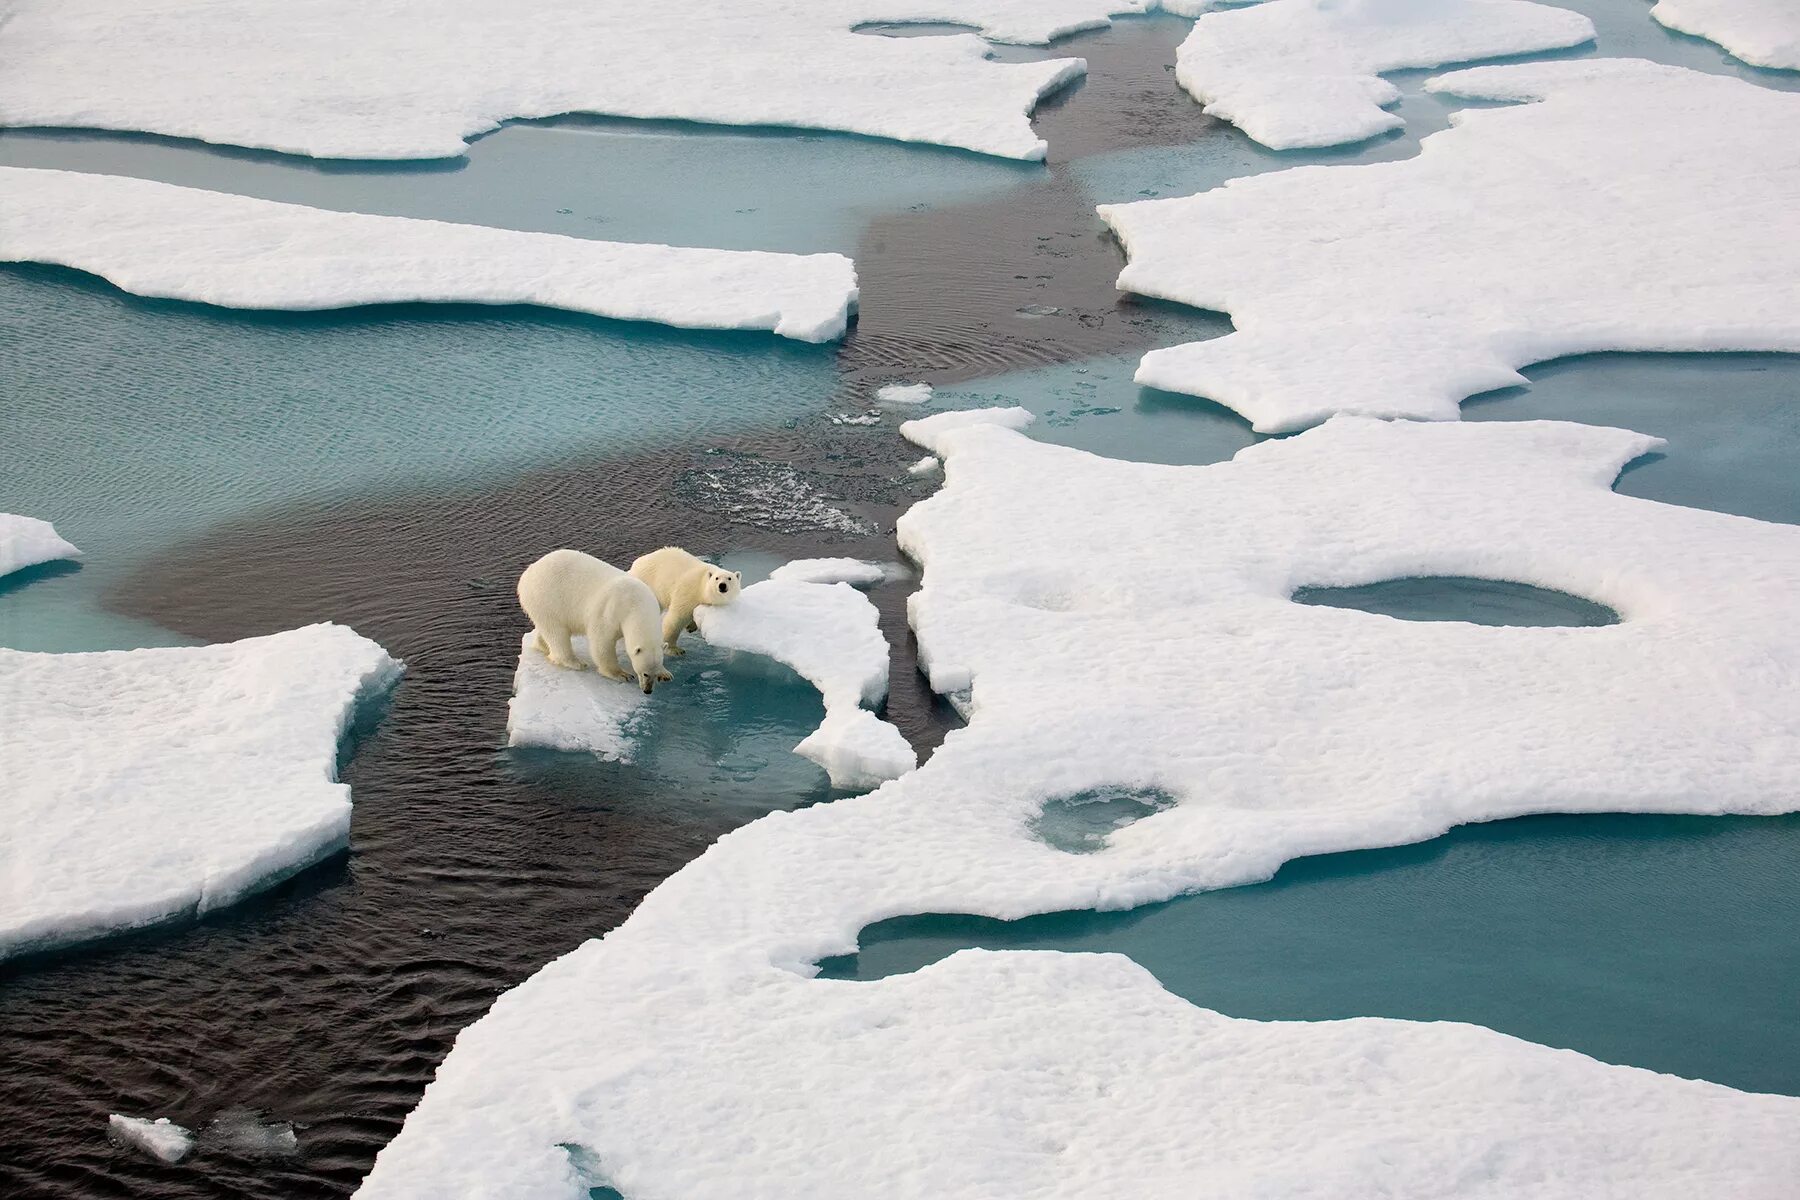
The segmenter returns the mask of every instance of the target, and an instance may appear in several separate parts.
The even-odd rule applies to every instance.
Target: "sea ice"
[[[1213,115],[1231,122],[1258,142],[1276,149],[1322,147],[1361,140],[1401,126],[1402,118],[1384,108],[1400,100],[1399,90],[1379,76],[1383,72],[1564,48],[1593,40],[1593,22],[1578,13],[1522,0],[1271,0],[1251,7],[1210,12],[1200,17],[1177,53],[1177,80]]]
[[[321,309],[406,301],[537,304],[618,319],[654,321],[687,328],[760,329],[815,343],[841,336],[858,295],[852,261],[838,254],[801,255],[609,242],[408,218],[330,211],[131,178],[54,170],[0,167],[0,261],[35,261],[89,270],[131,293],[242,308]]]
[[[590,753],[607,760],[628,763],[634,759],[636,722],[649,698],[633,683],[605,678],[592,670],[574,671],[552,665],[534,646],[534,631],[524,634],[508,719],[508,744],[517,747],[537,747]],[[584,636],[570,639],[578,658],[589,664],[594,661]]]
[[[0,513],[0,576],[49,561],[79,557],[79,549],[58,535],[51,523],[40,519],[7,513]]]
[[[879,402],[890,404],[919,405],[929,402],[933,394],[933,386],[927,383],[915,384],[890,384],[882,386],[877,390],[876,397]]]
[[[1745,63],[1768,68],[1800,70],[1800,7],[1791,0],[1658,0],[1650,15],[1667,28],[1716,42]]]
[[[705,639],[715,646],[761,654],[788,665],[820,691],[827,711],[823,723],[794,750],[825,768],[834,786],[842,788],[868,787],[902,775],[917,766],[916,754],[896,728],[863,707],[881,704],[888,689],[889,646],[879,630],[876,607],[848,582],[811,582],[807,576],[844,575],[846,560],[803,560],[789,577],[769,579],[744,588],[735,604],[697,609],[695,618]]]
[[[654,891],[622,926],[544,968],[467,1029],[362,1189],[367,1200],[448,1195],[581,1196],[596,1163],[612,1187],[643,1200],[874,1195],[993,1197],[1289,1196],[1787,1198],[1800,1171],[1800,1102],[1610,1065],[1454,1022],[1248,1022],[1188,1005],[1120,956],[965,951],[913,974],[864,983],[807,979],[818,958],[849,951],[868,922],[915,912],[965,912],[1005,919],[1064,909],[1116,909],[1268,877],[1289,857],[1428,839],[1459,823],[1543,811],[1781,812],[1800,804],[1799,528],[1623,497],[1609,488],[1622,464],[1659,444],[1637,433],[1559,423],[1439,424],[1345,418],[1202,468],[1119,462],[1022,437],[1017,412],[935,416],[907,432],[950,463],[944,488],[901,519],[900,542],[925,568],[910,614],[935,687],[973,686],[973,718],[918,769],[865,796],[772,815],[732,832]],[[1595,598],[1622,614],[1617,626],[1536,628],[1414,622],[1290,601],[1299,586],[1350,586],[1412,574],[1512,579]],[[1154,791],[1173,800],[1082,854],[1062,851],[1033,833],[1046,804],[1102,788]]]
[[[169,1164],[180,1162],[191,1151],[194,1141],[191,1131],[165,1118],[150,1119],[111,1114],[108,1119],[110,1133],[119,1142]]]
[[[1639,60],[1581,60],[1472,69],[1437,77],[1429,88],[1464,97],[1537,102],[1455,114],[1454,127],[1426,138],[1416,159],[1362,166],[1306,167],[1237,180],[1198,196],[1100,207],[1130,255],[1119,285],[1135,292],[1231,313],[1235,331],[1217,339],[1151,351],[1136,372],[1139,383],[1211,398],[1244,414],[1261,432],[1295,430],[1339,412],[1454,420],[1466,395],[1525,382],[1516,368],[1550,358],[1594,351],[1800,350],[1800,306],[1794,302],[1800,257],[1800,95]]]
[[[91,653],[33,653],[0,649],[0,695],[7,697],[7,719],[0,723],[0,758],[6,765],[0,816],[0,958],[220,909],[344,847],[352,815],[349,786],[335,781],[339,744],[360,700],[388,687],[402,667],[377,645],[342,626],[323,624],[228,644]]]
[[[469,139],[512,119],[587,113],[733,124],[813,127],[952,146],[1013,158],[1042,159],[1045,148],[1027,119],[1038,98],[1085,71],[1079,58],[1007,64],[990,60],[979,36],[889,39],[853,33],[853,26],[874,22],[947,21],[973,25],[995,40],[1039,43],[1072,31],[1106,25],[1109,14],[1145,11],[1149,0],[868,0],[835,5],[799,0],[749,0],[707,8],[532,0],[501,6],[474,0],[311,0],[301,5],[270,0],[169,0],[153,5],[119,5],[109,0],[14,0],[0,29],[0,124],[133,130],[322,157],[379,159],[457,156]]]
[[[861,587],[890,580],[907,578],[911,572],[901,563],[886,563],[843,557],[793,560],[776,568],[769,575],[770,581],[827,584],[842,582]],[[885,675],[882,689],[885,693]]]
[[[937,471],[941,465],[940,461],[935,455],[926,455],[908,467],[908,473],[913,476],[922,477]]]

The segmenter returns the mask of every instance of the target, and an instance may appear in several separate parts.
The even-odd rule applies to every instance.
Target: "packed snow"
[[[109,1133],[120,1143],[169,1164],[177,1163],[187,1156],[193,1147],[194,1137],[190,1131],[166,1118],[148,1119],[113,1114],[108,1117]]]
[[[814,343],[842,336],[858,294],[852,261],[838,254],[803,255],[608,242],[418,219],[330,211],[137,179],[54,170],[0,167],[0,261],[44,262],[89,271],[134,294],[242,308],[322,309],[408,301],[543,305],[617,319],[652,321],[689,328],[763,330]]]
[[[1202,14],[1177,53],[1177,80],[1213,115],[1233,123],[1258,142],[1276,149],[1320,147],[1358,141],[1402,126],[1402,118],[1386,109],[1400,99],[1399,89],[1380,77],[1381,72],[1572,47],[1594,39],[1594,24],[1581,14],[1524,0],[1273,0],[1249,7]]]
[[[910,465],[907,469],[909,474],[916,477],[921,477],[929,475],[938,470],[941,465],[940,460],[935,455],[926,455]]]
[[[79,557],[80,550],[57,534],[51,523],[37,518],[0,512],[0,577],[25,568],[47,562]]]
[[[921,405],[929,402],[933,394],[933,386],[927,383],[914,384],[890,384],[882,386],[877,390],[876,397],[879,402],[888,404]]]
[[[1214,340],[1155,350],[1144,357],[1135,378],[1145,385],[1208,397],[1243,413],[1259,431],[1296,430],[1336,412],[1453,420],[1467,395],[1525,382],[1516,369],[1545,359],[1594,351],[1800,350],[1800,309],[1793,290],[1800,263],[1800,95],[1638,60],[1583,60],[1470,69],[1435,78],[1432,90],[1472,98],[1536,102],[1458,113],[1452,129],[1430,135],[1414,159],[1361,166],[1306,167],[1237,180],[1200,196],[1101,206],[1130,256],[1118,284],[1131,291],[1230,313],[1236,331]]]
[[[1791,0],[1658,0],[1650,15],[1667,28],[1715,42],[1746,63],[1767,68],[1800,70],[1800,7]]]
[[[577,1197],[602,1184],[643,1200],[882,1195],[900,1178],[912,1193],[947,1197],[1225,1195],[1787,1198],[1800,1171],[1800,1098],[1755,1095],[1597,1061],[1458,1023],[1246,1021],[1187,1005],[1120,956],[966,951],[912,974],[859,983],[807,978],[819,957],[848,952],[869,922],[913,912],[965,912],[1006,919],[1066,909],[1116,909],[1266,878],[1290,857],[1428,839],[1459,823],[1544,811],[1778,812],[1800,805],[1799,528],[1622,497],[1609,489],[1622,464],[1660,444],[1635,432],[1558,423],[1438,424],[1345,418],[1203,468],[1124,463],[1022,437],[1016,409],[989,426],[966,412],[909,424],[909,435],[949,462],[944,488],[903,517],[900,542],[925,568],[910,614],[935,688],[973,687],[973,717],[921,767],[866,796],[769,816],[728,835],[654,891],[623,926],[550,964],[467,1029],[363,1187],[365,1200],[467,1194]],[[1586,628],[1423,623],[1290,601],[1299,586],[1349,586],[1413,574],[1510,579],[1595,598],[1622,614],[1619,625]],[[1045,803],[1104,786],[1158,790],[1176,803],[1117,830],[1093,853],[1064,853],[1032,833]]]
[[[880,562],[843,557],[830,557],[796,560],[783,564],[772,571],[769,577],[770,581],[827,584],[842,582],[861,587],[909,577],[910,572],[902,563]]]
[[[845,567],[854,560],[802,560],[787,577],[773,578],[745,587],[734,604],[696,609],[695,618],[703,637],[714,646],[760,654],[786,664],[819,689],[827,711],[821,726],[795,747],[795,751],[825,768],[833,785],[840,788],[870,787],[915,769],[917,756],[898,729],[863,706],[878,706],[887,695],[889,648],[879,629],[877,609],[849,582],[816,582],[812,579],[853,574],[870,563]]]
[[[634,760],[642,708],[650,700],[633,681],[609,679],[592,670],[577,671],[556,667],[534,646],[535,630],[524,635],[509,708],[508,744],[517,747],[534,747],[591,753],[605,760],[628,763]],[[575,636],[570,642],[579,660],[591,664],[594,660],[585,637]]]
[[[271,0],[170,0],[122,6],[111,0],[14,0],[0,29],[0,124],[133,130],[320,157],[378,159],[460,156],[467,140],[511,120],[574,113],[832,129],[1030,160],[1045,154],[1027,116],[1042,95],[1083,74],[1080,58],[1006,64],[990,60],[981,37],[883,38],[851,32],[860,23],[945,20],[974,26],[994,40],[1033,43],[1108,23],[1108,14],[1145,11],[1148,0],[865,0],[826,5],[806,0],[749,0],[707,8],[538,0],[500,6],[480,0],[310,0],[302,5]],[[421,31],[455,31],[455,36],[421,36]]]
[[[339,745],[360,701],[388,687],[402,668],[377,645],[342,626],[323,624],[228,644],[89,653],[31,653],[0,649],[0,693],[8,697],[8,719],[0,725],[0,761],[6,762],[5,803],[0,803],[0,877],[8,881],[0,911],[0,957],[47,949],[221,908],[274,883],[344,847],[352,813],[349,787],[336,780]]]

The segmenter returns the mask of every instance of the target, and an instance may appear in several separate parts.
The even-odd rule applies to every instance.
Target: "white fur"
[[[629,573],[649,586],[664,609],[662,636],[665,652],[674,655],[685,654],[676,644],[681,631],[695,631],[694,612],[699,606],[731,604],[741,591],[741,574],[714,566],[678,547],[666,547],[637,558]]]
[[[569,642],[572,634],[584,635],[598,671],[609,679],[629,679],[618,663],[617,645],[622,638],[637,681],[646,694],[651,693],[655,682],[672,679],[664,666],[658,623],[660,612],[656,597],[648,586],[623,571],[588,554],[565,548],[549,552],[523,571],[518,584],[519,603],[535,626],[534,647],[556,666],[574,670],[585,669]]]

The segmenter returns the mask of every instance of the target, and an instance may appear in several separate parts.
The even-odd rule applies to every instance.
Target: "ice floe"
[[[1307,167],[1242,179],[1198,196],[1100,207],[1130,254],[1121,288],[1230,313],[1236,331],[1218,339],[1151,351],[1135,376],[1149,386],[1206,396],[1239,411],[1262,431],[1293,430],[1337,412],[1453,419],[1466,395],[1524,382],[1516,368],[1555,357],[1594,351],[1800,350],[1800,306],[1793,301],[1800,272],[1800,97],[1726,78],[1633,60],[1579,60],[1470,69],[1434,78],[1431,89],[1460,96],[1536,103],[1457,113],[1454,128],[1426,137],[1416,159],[1362,166]]]
[[[1745,63],[1768,68],[1800,70],[1800,7],[1791,0],[1658,0],[1650,15],[1667,28],[1716,42]]]
[[[646,1200],[891,1194],[978,1197],[1286,1196],[1787,1197],[1800,1167],[1800,1103],[1595,1061],[1458,1023],[1246,1021],[1187,1005],[1120,956],[966,951],[912,974],[859,983],[807,979],[811,962],[850,950],[866,923],[906,913],[967,912],[1008,919],[1059,909],[1119,908],[1268,877],[1288,857],[1427,839],[1458,823],[1543,811],[1777,812],[1800,806],[1799,529],[1624,497],[1609,490],[1619,466],[1659,443],[1622,430],[1557,423],[1439,424],[1346,418],[1203,468],[1126,463],[1030,440],[1000,424],[964,412],[909,424],[909,435],[948,460],[945,487],[902,518],[900,541],[925,567],[910,613],[936,687],[973,686],[973,716],[925,765],[866,796],[769,816],[731,833],[655,890],[621,927],[550,964],[467,1029],[362,1189],[366,1200],[447,1195],[571,1195],[602,1183]],[[1294,589],[1436,573],[1517,580],[1599,599],[1624,618],[1611,627],[1533,628],[1414,622],[1291,602]],[[1047,804],[1100,787],[1151,789],[1175,802],[1111,832],[1091,853],[1066,853],[1033,832]]]
[[[1401,126],[1403,120],[1385,107],[1399,101],[1400,91],[1379,75],[1384,72],[1571,47],[1594,39],[1594,24],[1581,14],[1524,0],[1273,0],[1249,7],[1202,14],[1177,53],[1177,80],[1215,116],[1231,122],[1257,141],[1276,149],[1322,147],[1361,140]]]
[[[130,178],[54,170],[0,167],[0,261],[44,262],[86,270],[134,294],[242,308],[323,309],[406,301],[537,304],[618,319],[653,321],[689,328],[766,330],[809,342],[841,336],[858,294],[852,261],[838,254],[801,255],[609,242],[400,217],[338,212]]]
[[[181,1161],[191,1151],[194,1141],[192,1132],[166,1118],[148,1119],[113,1114],[108,1117],[109,1133],[120,1143],[149,1155],[163,1162],[172,1164]]]
[[[928,403],[933,396],[933,386],[927,383],[905,384],[894,383],[882,386],[877,390],[876,397],[879,402],[889,404],[918,405]]]
[[[0,692],[9,702],[0,730],[0,760],[6,764],[0,820],[0,956],[54,947],[220,908],[316,862],[346,844],[351,818],[350,788],[335,779],[340,741],[360,700],[389,685],[401,669],[378,645],[341,626],[323,624],[228,644],[91,653],[31,653],[0,649]]]
[[[634,759],[641,709],[651,700],[632,682],[607,678],[591,670],[576,671],[554,666],[534,647],[535,631],[524,635],[509,708],[508,744],[517,747],[534,747],[591,753],[606,760],[628,763]],[[591,664],[594,660],[585,637],[575,636],[570,641],[579,659]]]
[[[393,0],[389,3],[180,0],[121,6],[108,0],[16,0],[0,30],[0,124],[133,130],[323,157],[380,159],[461,155],[467,140],[512,119],[584,113],[722,123],[826,128],[1032,160],[1045,152],[1027,117],[1040,96],[1083,73],[1079,58],[1017,63],[989,61],[980,37],[880,38],[853,33],[852,27],[871,22],[948,21],[973,25],[995,40],[1036,43],[1149,7],[1145,0],[863,0],[838,5],[799,0],[751,0],[709,8],[533,0],[502,6],[471,0]]]
[[[827,584],[842,582],[860,587],[910,576],[910,571],[900,563],[887,563],[843,557],[831,557],[796,560],[783,564],[769,574],[770,581]],[[885,673],[882,686],[885,692]]]
[[[51,523],[37,518],[0,512],[0,576],[46,562],[79,557],[79,549],[58,535]]]
[[[925,455],[907,468],[909,474],[918,477],[927,476],[938,470],[941,465],[940,460],[935,455]]]
[[[787,577],[773,578],[746,587],[733,605],[696,609],[695,618],[701,633],[713,646],[762,654],[788,665],[820,691],[826,711],[823,723],[794,749],[825,768],[834,786],[845,788],[869,787],[901,775],[917,766],[916,754],[897,729],[864,706],[880,705],[888,689],[889,646],[880,632],[876,607],[848,582],[815,582],[811,580],[856,573],[872,565],[849,560],[802,560]]]

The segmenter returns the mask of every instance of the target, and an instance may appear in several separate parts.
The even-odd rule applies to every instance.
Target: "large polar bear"
[[[535,648],[556,666],[579,671],[585,666],[575,655],[569,638],[576,633],[584,635],[598,671],[609,679],[629,679],[618,663],[617,645],[622,638],[636,678],[644,693],[651,694],[655,683],[673,678],[664,666],[659,630],[660,609],[655,595],[645,583],[593,556],[567,548],[551,551],[529,566],[519,578],[518,595],[522,607],[535,626]]]
[[[686,653],[676,644],[681,631],[696,629],[692,614],[698,606],[730,604],[741,591],[741,574],[714,566],[678,547],[665,547],[635,559],[629,573],[648,585],[663,608],[662,637],[665,653],[678,656]]]

